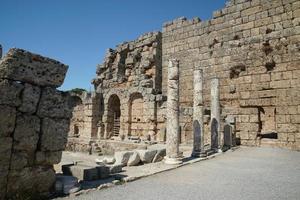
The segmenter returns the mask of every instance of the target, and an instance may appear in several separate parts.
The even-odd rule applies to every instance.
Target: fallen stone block
[[[64,165],[63,164],[62,169],[64,175],[73,176],[77,178],[78,178],[78,180],[86,181],[90,181],[97,180],[99,179],[98,172],[98,171],[97,167],[82,165]]]
[[[105,164],[114,164],[116,161],[114,157],[105,157],[101,159],[95,159],[95,162],[100,165]]]
[[[109,177],[110,175],[110,167],[106,166],[98,166],[100,167],[96,167],[98,171],[98,175],[99,179],[104,179]]]
[[[141,160],[138,153],[136,152],[134,152],[130,157],[127,163],[127,166],[134,166],[138,165],[141,161]]]
[[[136,150],[136,151],[139,155],[142,162],[146,164],[149,163],[151,163],[153,159],[157,152],[157,150]]]
[[[76,192],[80,190],[80,185],[78,183],[78,179],[75,177],[71,176],[57,175],[56,178],[55,189],[56,193],[61,194],[66,194],[64,195],[70,194]]]
[[[166,149],[158,149],[157,152],[152,161],[153,163],[162,161],[166,155]]]
[[[119,164],[120,164],[124,166],[126,166],[128,161],[130,157],[131,156],[132,156],[134,152],[130,151],[121,151],[119,152],[115,152],[115,155],[114,155],[116,162],[114,163],[118,165]]]
[[[68,67],[68,66],[61,63],[55,60],[48,58],[35,54],[29,52],[21,49],[14,48],[9,50],[7,54],[1,59],[0,64],[0,78],[8,79],[17,81],[21,81],[26,83],[30,83],[35,85],[57,87],[61,86],[64,80]]]
[[[122,169],[123,165],[121,164],[116,164],[109,166],[110,168],[110,174],[114,174],[122,172]]]

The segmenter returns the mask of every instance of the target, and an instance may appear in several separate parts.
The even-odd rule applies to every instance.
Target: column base
[[[214,148],[210,150],[211,152],[216,153],[222,153],[223,152],[222,149],[216,148]]]
[[[223,152],[222,149],[217,149],[217,150],[218,153],[222,153]]]
[[[165,164],[172,165],[177,165],[183,163],[182,158],[172,158],[165,156],[164,159]]]
[[[191,155],[191,157],[198,158],[200,158],[207,157],[207,153],[203,151],[193,151]]]

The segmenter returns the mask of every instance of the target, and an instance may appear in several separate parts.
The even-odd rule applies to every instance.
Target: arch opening
[[[111,95],[108,102],[107,119],[107,128],[108,138],[112,137],[113,136],[119,136],[120,132],[120,121],[121,113],[120,104],[120,100],[118,96],[116,95]]]
[[[129,105],[129,136],[136,136],[140,137],[144,136],[144,102],[143,97],[141,93],[135,93],[130,96]]]

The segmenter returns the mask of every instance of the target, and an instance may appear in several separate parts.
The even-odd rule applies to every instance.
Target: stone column
[[[0,60],[2,57],[2,45],[0,43]]]
[[[201,69],[198,69],[194,70],[194,94],[193,115],[193,129],[194,139],[192,157],[200,157],[205,156],[204,151],[204,134],[203,113],[203,72]]]
[[[179,64],[178,60],[172,59],[173,60],[169,60],[168,71],[168,88],[167,97],[168,95],[167,102],[167,128],[166,145],[167,143],[166,152],[165,163],[168,164],[178,164],[182,163],[182,161],[180,157],[179,148]]]
[[[212,150],[216,151],[220,151],[220,143],[221,145],[220,138],[220,111],[219,92],[219,79],[217,78],[213,78],[211,81],[211,146]]]

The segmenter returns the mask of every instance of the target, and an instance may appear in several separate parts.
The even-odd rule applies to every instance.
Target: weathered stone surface
[[[32,152],[21,151],[15,150],[14,151],[12,154],[10,164],[10,169],[13,170],[21,170],[26,167],[32,166],[33,165],[34,157],[34,152],[30,151]]]
[[[75,192],[77,192],[79,189],[78,184],[78,179],[76,177],[60,175],[57,175],[56,177],[56,181],[55,185],[56,193],[60,194],[62,193],[66,195],[72,193],[75,189]],[[78,189],[77,191],[76,190],[77,189]]]
[[[192,139],[194,140],[193,145],[193,149],[192,156],[196,157],[200,157],[200,153],[204,151],[204,132],[203,111],[203,71],[195,68],[194,73],[194,91],[193,112],[193,134],[194,138]]]
[[[141,160],[138,153],[136,152],[134,152],[130,157],[127,163],[127,166],[135,166],[139,164]]]
[[[121,151],[119,152],[115,152],[114,156],[116,160],[115,164],[117,165],[122,164],[120,165],[126,166],[128,161],[130,157],[131,156],[135,153],[131,151]]]
[[[101,159],[95,159],[95,161],[96,163],[101,165],[102,164],[114,164],[116,161],[117,160],[113,157],[105,157]]]
[[[121,164],[116,164],[109,166],[110,168],[110,174],[114,174],[122,172],[122,169],[123,165]]]
[[[37,106],[40,99],[41,90],[38,86],[34,86],[29,84],[25,84],[25,87],[22,94],[22,103],[18,110],[22,112],[32,114],[36,112]]]
[[[14,199],[18,198],[19,199],[26,199],[30,198],[34,196],[36,198],[45,198],[49,193],[49,188],[51,188],[55,182],[55,173],[53,169],[48,167],[29,167],[27,168],[23,168],[23,170],[19,171],[11,171],[9,174],[8,179],[8,183],[7,187],[8,189],[7,193],[7,197]]]
[[[97,180],[99,179],[98,170],[97,168],[92,166],[83,165],[79,164],[81,165],[64,165],[62,168],[63,174],[66,175],[73,176],[77,178],[78,178],[78,180],[88,181]]]
[[[45,88],[45,86],[55,87],[61,85],[65,75],[66,67],[57,62],[22,50],[12,49],[5,58],[0,61],[0,148],[0,199],[45,199],[49,193],[55,180],[55,175],[52,165],[60,162],[61,154],[65,144],[68,130],[70,117],[69,106],[73,105],[66,96],[52,88]],[[40,100],[43,89],[47,95],[40,103]],[[40,117],[36,113],[41,102]],[[51,100],[51,94],[57,94],[52,98]],[[57,72],[62,73],[54,76]]]
[[[15,127],[16,115],[16,109],[13,107],[8,106],[0,105],[0,111],[1,109],[0,116],[0,138],[9,136],[13,131]]]
[[[98,173],[99,180],[100,179],[104,179],[109,177],[110,173],[110,167],[108,166],[104,166],[106,165],[97,167]]]
[[[166,155],[166,149],[157,149],[157,152],[152,161],[153,163],[162,161]]]
[[[63,118],[70,118],[72,115],[72,105],[70,105],[70,96],[66,93],[58,91],[52,88],[46,87],[42,92],[41,100],[40,101],[38,110],[37,115],[41,117]]]
[[[6,192],[7,180],[8,171],[4,172],[0,171],[0,200],[4,200],[5,198],[4,196]]]
[[[157,152],[157,150],[136,150],[136,151],[138,154],[140,158],[143,163],[151,163],[153,159]]]
[[[18,106],[21,104],[21,100],[20,95],[22,90],[24,86],[21,84],[7,80],[1,80],[0,78],[0,94],[1,92],[0,99],[0,105],[7,105],[14,106]],[[6,95],[3,95],[4,94]]]
[[[0,168],[0,172],[2,172],[3,173],[8,171],[10,162],[11,155],[12,141],[13,143],[12,138],[8,137],[4,137],[0,138],[0,164],[1,162]]]
[[[168,96],[167,103],[167,132],[166,141],[167,145],[166,152],[166,163],[169,164],[175,164],[180,163],[179,158],[179,61],[175,59],[171,59],[170,61],[169,59],[168,70],[168,88],[167,92]]]
[[[37,148],[37,144],[39,139],[40,127],[40,120],[39,118],[35,116],[22,114],[18,114],[17,116],[15,132],[14,133],[14,149],[17,150],[21,150],[29,152],[34,152]]]
[[[64,80],[68,67],[68,66],[51,59],[19,49],[10,49],[6,56],[1,60],[0,65],[0,78],[4,78],[23,82],[41,86],[50,86],[57,87],[61,86]]]
[[[61,151],[50,151],[42,152],[44,151],[40,151],[36,152],[36,161],[35,159],[36,164],[43,165],[50,165],[57,164],[61,161],[62,153]]]
[[[69,128],[69,120],[62,119],[58,119],[44,118],[42,121],[42,125],[41,146],[41,150],[46,151],[59,151],[64,150],[65,146],[67,142],[67,135]]]

